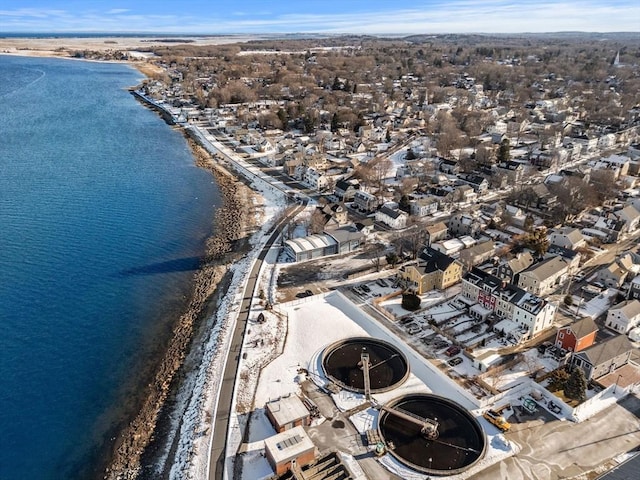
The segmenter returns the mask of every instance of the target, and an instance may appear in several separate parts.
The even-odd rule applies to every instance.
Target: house
[[[439,162],[438,168],[441,172],[454,175],[460,173],[460,168],[457,162],[451,160],[443,159]]]
[[[462,251],[459,256],[459,260],[467,269],[485,262],[491,258],[495,251],[495,243],[492,241],[485,241]]]
[[[634,299],[626,300],[610,308],[608,312],[605,326],[622,334],[626,334],[633,328],[640,325],[640,301]]]
[[[440,242],[432,243],[430,247],[446,255],[453,256],[466,248],[465,243],[461,239],[457,238],[446,240]],[[471,238],[470,236],[466,238]]]
[[[532,186],[525,190],[525,207],[531,206],[539,210],[547,211],[553,207],[557,202],[557,196],[551,193],[547,186],[542,183]]]
[[[426,245],[430,247],[433,243],[446,238],[448,231],[447,226],[442,222],[438,222],[432,225],[428,225],[425,227],[426,235]]]
[[[398,275],[401,280],[407,287],[415,291],[419,295],[434,289],[443,290],[458,282],[462,275],[462,267],[461,263],[450,257],[430,247],[426,247],[421,253],[416,261],[403,265],[400,269]]]
[[[266,415],[276,431],[280,433],[298,426],[309,426],[311,418],[310,413],[300,398],[296,395],[290,395],[274,400],[270,401],[265,404],[265,409]]]
[[[393,229],[401,229],[405,228],[407,223],[408,217],[407,213],[397,209],[392,209],[383,205],[375,214],[376,221],[383,223]]]
[[[597,281],[610,288],[620,288],[625,281],[629,272],[618,263],[615,261],[607,266],[599,270],[596,277]]]
[[[634,232],[638,227],[640,223],[640,212],[632,205],[628,205],[620,210],[616,212],[617,217],[624,222],[624,232]]]
[[[353,203],[354,203],[354,207],[361,211],[366,212],[371,212],[375,210],[378,206],[378,201],[377,197],[367,192],[361,190],[357,190],[354,194]]]
[[[342,201],[347,202],[353,201],[356,191],[359,190],[360,186],[357,182],[349,180],[337,180],[334,191],[334,195]]]
[[[467,299],[479,304],[485,309],[490,310],[502,320],[493,328],[504,332],[509,331],[509,335],[517,342],[523,341],[534,337],[544,330],[552,326],[556,311],[558,306],[499,278],[475,267],[462,277],[461,295]],[[469,314],[476,316],[472,307]]]
[[[471,185],[466,184],[460,185],[455,188],[454,197],[457,201],[464,203],[473,203],[477,202],[478,194]]]
[[[614,243],[620,240],[622,234],[625,230],[625,221],[617,218],[607,217],[600,217],[593,226],[596,230],[602,231],[605,235],[605,241],[608,243]]]
[[[616,370],[618,368],[628,363],[632,352],[634,348],[626,336],[622,335],[616,335],[572,355],[571,363],[573,366],[582,368],[586,376],[587,380],[597,379]]]
[[[520,288],[537,295],[545,295],[551,292],[568,278],[569,272],[569,265],[567,261],[560,257],[556,256],[543,261],[536,264],[519,274],[517,284]]]
[[[347,211],[343,204],[339,203],[328,203],[322,207],[318,207],[322,213],[325,217],[325,228],[330,221],[334,227],[338,227],[344,225],[348,222],[348,216]]]
[[[509,283],[513,283],[516,275],[528,268],[534,263],[534,259],[530,252],[523,252],[518,254],[512,259],[504,261],[498,265],[496,276],[501,279],[506,281]]]
[[[463,181],[472,187],[476,193],[480,194],[485,193],[488,189],[489,183],[485,177],[478,175],[471,174],[464,177]]]
[[[631,281],[627,297],[629,299],[640,299],[640,275],[638,275]]]
[[[556,245],[573,250],[580,247],[586,246],[586,241],[579,229],[568,227],[564,227],[556,231],[551,232],[548,237],[550,244]]]
[[[551,244],[546,252],[543,256],[544,259],[548,259],[554,257],[560,257],[564,259],[568,264],[568,273],[573,274],[579,270],[581,255],[579,252],[556,245]]]
[[[410,213],[415,216],[422,217],[430,215],[437,212],[438,208],[438,202],[432,197],[426,197],[415,199],[410,201]]]
[[[372,218],[370,218],[366,217],[361,220],[356,222],[355,226],[359,232],[360,231],[364,236],[371,234],[374,230],[374,222]]]
[[[277,475],[282,475],[292,468],[293,463],[299,466],[303,466],[313,462],[317,458],[318,454],[317,449],[301,425],[293,428],[277,434],[264,440],[266,457],[269,463]]]
[[[594,321],[591,317],[586,317],[569,325],[559,328],[555,340],[555,346],[569,352],[577,352],[585,349],[591,346],[595,341],[598,328]]]
[[[508,161],[497,164],[497,173],[502,176],[504,176],[507,180],[508,185],[518,185],[522,181],[524,172],[524,168],[522,164],[518,162],[512,161]]]
[[[474,236],[479,231],[480,227],[479,222],[473,217],[467,214],[461,213],[452,216],[449,221],[448,226],[449,232],[452,236],[467,235]]]

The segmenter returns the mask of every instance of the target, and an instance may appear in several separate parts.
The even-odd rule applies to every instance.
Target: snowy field
[[[325,295],[318,295],[278,306],[288,314],[288,327],[283,353],[263,368],[255,393],[255,403],[256,413],[252,419],[247,443],[244,447],[242,479],[252,480],[266,477],[271,471],[263,455],[264,448],[262,440],[275,433],[264,414],[263,406],[267,401],[300,391],[299,383],[305,378],[299,372],[299,368],[307,368],[311,377],[318,383],[323,383],[323,375],[320,366],[320,354],[326,346],[338,340],[353,336],[370,336],[387,341],[397,346],[406,356],[410,364],[411,374],[404,384],[390,392],[375,395],[376,400],[383,403],[402,395],[419,392],[437,394],[453,400],[470,410],[478,409],[478,401],[383,326],[363,312],[339,292],[332,292]],[[514,453],[514,449],[495,439],[498,434],[497,430],[480,418],[482,424],[489,433],[488,440],[489,444],[487,456],[474,471]],[[338,409],[344,411],[364,403],[364,395],[343,391],[332,396]],[[352,423],[362,432],[376,425],[378,411],[370,408],[351,417]],[[409,471],[395,460],[385,457],[383,461],[404,478],[426,478]],[[466,478],[467,474],[455,478]]]

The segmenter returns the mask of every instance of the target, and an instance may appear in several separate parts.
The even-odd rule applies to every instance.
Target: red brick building
[[[269,463],[277,475],[281,475],[292,469],[293,461],[297,465],[301,467],[313,462],[317,458],[318,452],[315,446],[301,426],[297,426],[264,440],[265,446],[266,457]]]
[[[290,395],[266,403],[265,407],[266,415],[277,432],[279,433],[297,426],[310,426],[310,413],[301,400],[297,395]]]

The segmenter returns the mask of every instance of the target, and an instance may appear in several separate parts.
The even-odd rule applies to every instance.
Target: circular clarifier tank
[[[485,437],[481,426],[471,413],[455,402],[439,396],[427,394],[414,394],[395,399],[381,407],[378,426],[380,436],[385,443],[390,454],[412,469],[431,475],[449,475],[461,473],[477,463],[484,455],[486,447]]]
[[[364,384],[363,353],[368,357],[371,393],[378,393],[390,390],[400,385],[409,377],[409,364],[403,353],[390,343],[378,339],[365,337],[355,337],[336,342],[328,346],[323,353],[322,364],[325,375],[335,383],[348,390],[364,393]]]

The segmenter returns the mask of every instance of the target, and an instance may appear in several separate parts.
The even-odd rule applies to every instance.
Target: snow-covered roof
[[[291,395],[289,396],[280,398],[266,403],[265,408],[271,415],[279,427],[307,417],[309,416],[309,412],[297,395]]]
[[[337,244],[337,242],[334,238],[327,234],[316,234],[310,236],[286,240],[285,244],[290,247],[293,252],[298,253],[314,250]]]
[[[315,446],[304,430],[300,425],[291,429],[268,438],[264,440],[266,451],[274,461],[277,464],[292,460],[304,453],[315,448]]]

